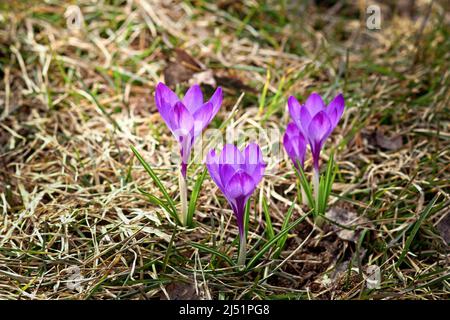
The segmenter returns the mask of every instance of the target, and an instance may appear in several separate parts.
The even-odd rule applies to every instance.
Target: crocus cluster
[[[319,161],[321,151],[326,140],[337,125],[343,113],[345,105],[343,95],[339,94],[326,106],[320,95],[316,93],[312,93],[307,99],[304,105],[301,105],[295,97],[290,96],[288,100],[288,107],[293,122],[288,124],[283,140],[284,146],[288,155],[298,170],[298,162],[303,168],[306,151],[306,145],[309,144],[313,160],[314,174],[314,188],[316,200],[318,196],[319,172]]]
[[[263,160],[263,156],[259,146],[254,143],[250,143],[242,152],[235,146],[231,144],[225,144],[219,156],[213,148],[207,155],[206,163],[210,176],[225,196],[231,207],[236,218],[239,230],[240,242],[240,251],[238,261],[238,265],[243,265],[245,261],[246,245],[246,239],[244,229],[244,215],[246,203],[263,177],[266,165]]]
[[[249,199],[264,175],[266,165],[260,148],[256,143],[251,143],[242,151],[232,144],[226,144],[219,154],[214,149],[210,150],[206,158],[206,165],[212,179],[225,196],[235,215],[239,231],[240,245],[238,265],[244,265],[246,253],[245,218],[245,208]],[[191,150],[196,138],[211,121],[219,110],[223,97],[221,87],[217,89],[208,101],[204,102],[202,91],[198,85],[191,86],[181,100],[173,91],[160,82],[156,87],[155,99],[156,105],[163,119],[179,143],[181,159],[180,178],[180,193],[182,220],[186,224],[187,199],[186,182],[187,166]],[[334,129],[341,118],[344,108],[344,98],[340,93],[326,106],[319,94],[312,93],[303,106],[292,96],[288,98],[288,106],[292,121],[288,125],[283,138],[283,143],[287,153],[297,169],[303,168],[308,144],[312,155],[314,171],[314,183],[316,198],[319,181],[319,165],[320,153],[325,141]]]

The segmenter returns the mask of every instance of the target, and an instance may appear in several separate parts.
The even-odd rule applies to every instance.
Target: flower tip
[[[158,82],[157,86],[156,87],[157,89],[166,87],[166,85],[162,82]]]
[[[295,96],[292,95],[288,97],[288,104],[298,103],[298,101],[295,97]]]

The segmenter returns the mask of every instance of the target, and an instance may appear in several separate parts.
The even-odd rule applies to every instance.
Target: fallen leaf
[[[444,218],[440,220],[436,227],[439,233],[444,240],[447,245],[450,244],[450,212],[448,212]]]
[[[175,56],[175,60],[168,63],[167,67],[164,70],[164,74],[165,84],[170,87],[175,87],[176,85],[190,80],[195,73],[203,70],[204,66],[185,51],[181,49],[174,49]]]
[[[349,210],[345,208],[337,207],[332,207],[326,212],[325,217],[334,222],[332,225],[333,230],[337,233],[337,236],[343,240],[354,242],[358,240],[360,231],[357,226],[368,221],[366,218],[358,216],[356,212]]]
[[[381,148],[386,150],[393,151],[400,149],[403,145],[402,137],[400,135],[396,135],[389,138],[386,134],[385,136],[384,130],[378,129],[377,128],[375,135],[375,139],[377,146]]]
[[[196,292],[196,290],[193,284],[189,284],[180,282],[173,282],[169,284],[165,287],[165,288],[170,300],[200,300],[201,298]],[[160,296],[161,300],[167,300],[167,296],[163,293],[162,292]]]
[[[205,69],[205,66],[199,61],[194,58],[190,55],[184,50],[178,48],[174,50],[176,54],[176,59],[178,62],[186,67],[195,71],[199,71]]]
[[[215,78],[217,84],[226,88],[232,89],[236,91],[248,91],[254,93],[258,92],[257,91],[257,90],[245,84],[238,78],[227,76],[220,76],[216,75]]]

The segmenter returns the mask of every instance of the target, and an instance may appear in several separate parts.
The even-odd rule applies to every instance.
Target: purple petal
[[[288,107],[291,117],[294,121],[300,128],[301,125],[300,120],[301,118],[300,111],[302,108],[300,104],[297,99],[293,96],[290,96],[288,99]]]
[[[344,98],[342,94],[339,94],[331,101],[326,109],[326,111],[330,119],[331,124],[332,128],[335,128],[339,121],[342,116],[344,110],[345,104]]]
[[[244,158],[242,154],[238,148],[232,144],[227,144],[223,147],[222,154],[221,152],[219,163],[224,164],[230,164],[234,166],[236,168],[240,168],[241,164],[244,164]]]
[[[164,100],[160,98],[159,94],[155,94],[155,103],[160,114],[163,119],[166,123],[170,130],[172,130],[171,123],[170,121],[172,113],[173,107],[169,103]]]
[[[174,134],[177,138],[181,136],[187,135],[193,128],[194,122],[194,118],[185,106],[181,102],[177,102],[174,107],[171,116],[169,120],[169,126]]]
[[[216,153],[214,149],[211,149],[208,154],[206,160],[206,166],[211,177],[218,187],[224,192],[225,188],[222,184],[220,175],[219,170],[219,157]]]
[[[158,83],[155,92],[155,103],[161,116],[171,130],[170,121],[173,107],[178,101],[177,97],[173,91],[162,83]]]
[[[305,106],[303,106],[300,110],[300,119],[299,123],[301,124],[296,123],[299,129],[300,129],[304,136],[306,136],[308,133],[308,129],[312,119],[312,117],[309,112]]]
[[[301,106],[299,102],[292,96],[288,98],[288,104],[290,115],[294,122],[297,126],[303,133],[305,136],[307,133],[308,127],[312,117],[311,116],[308,110],[305,106]]]
[[[254,143],[251,143],[247,145],[248,146],[244,149],[243,153],[245,161],[245,164],[249,164],[252,165],[264,163],[263,159],[263,155],[261,150],[258,144]]]
[[[250,143],[244,150],[243,153],[245,162],[244,169],[253,179],[256,184],[262,179],[265,170],[266,164],[264,163],[263,156],[262,152],[258,144],[254,143]]]
[[[285,133],[283,137],[283,144],[287,153],[294,165],[294,166],[298,168],[297,160],[300,164],[303,168],[306,150],[306,141],[303,135],[294,123],[290,122],[288,125]]]
[[[179,101],[179,100],[176,94],[168,87],[164,84],[160,82],[159,82],[157,86],[156,87],[155,94],[155,98],[160,101],[164,101],[170,105],[172,108],[175,104],[175,103]]]
[[[195,113],[203,104],[203,95],[200,86],[196,84],[196,85],[191,86],[186,93],[182,101],[183,103],[191,113]]]
[[[328,116],[325,111],[320,111],[313,117],[310,124],[309,123],[308,132],[308,138],[313,142],[321,142],[327,137],[330,132],[331,127],[331,123]]]
[[[212,113],[213,107],[212,103],[208,102],[199,108],[197,110],[193,115],[195,128],[195,136],[196,136],[209,124],[212,119]]]
[[[227,196],[231,199],[236,199],[242,197],[247,197],[252,194],[256,186],[251,176],[247,174],[247,173],[243,171],[238,171],[240,172],[235,173],[226,186]]]
[[[233,177],[237,170],[236,169],[233,165],[229,164],[219,164],[219,171],[221,182],[223,186],[226,186],[232,177]]]
[[[325,140],[331,132],[331,123],[325,111],[321,111],[312,119],[308,131],[308,137],[311,149],[314,167],[317,169],[319,168],[319,161],[321,149]]]
[[[211,97],[209,101],[213,106],[213,109],[211,118],[212,120],[219,110],[223,100],[223,95],[222,88],[220,87],[218,87],[215,91],[213,95]]]
[[[305,103],[305,107],[306,107],[310,115],[313,117],[319,112],[325,109],[325,105],[320,95],[314,92],[308,98]]]

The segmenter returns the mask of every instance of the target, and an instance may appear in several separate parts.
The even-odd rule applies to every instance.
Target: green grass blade
[[[191,246],[200,250],[217,256],[221,258],[227,262],[230,266],[234,266],[235,265],[234,263],[229,257],[222,253],[209,247],[196,243],[190,243]]]
[[[88,89],[83,80],[84,79],[79,78],[79,79],[83,86],[84,92],[89,96],[100,111],[110,122],[114,127],[116,129],[122,132],[124,131],[121,128],[118,124],[107,111],[100,103],[94,94]]]
[[[187,226],[192,227],[193,227],[193,218],[195,211],[197,201],[200,191],[201,187],[206,176],[207,171],[206,167],[202,173],[201,173],[194,186],[194,188],[191,194],[188,207],[187,224]]]
[[[244,216],[244,226],[245,236],[248,237],[249,222],[250,216],[250,205],[251,197],[247,202],[245,207]]]
[[[134,147],[135,146],[130,146],[131,149],[139,161],[152,179],[155,183],[166,199],[168,206],[172,211],[174,215],[175,218],[176,216],[177,223],[181,223],[178,217],[174,202],[161,182],[150,166],[143,158],[140,154]]]
[[[268,236],[268,240],[274,239],[275,235],[269,211],[269,208],[265,197],[263,196],[262,202],[264,215],[265,215],[266,229],[267,234]]]
[[[397,267],[402,263],[405,258],[408,251],[412,242],[420,227],[422,223],[425,219],[430,213],[433,208],[434,205],[439,197],[439,193],[438,195],[437,193],[429,203],[422,213],[419,218],[415,223],[413,229],[412,229],[410,234],[405,243],[405,246],[396,264],[396,268]]]
[[[259,108],[259,113],[262,114],[263,114],[264,110],[264,107],[269,84],[270,84],[270,80],[271,76],[270,69],[267,69],[266,80],[265,84],[263,88],[262,93],[260,97]]]
[[[166,202],[151,194],[138,187],[138,191],[146,197],[149,201],[151,203],[157,206],[159,206],[163,209],[170,215],[175,219],[179,217],[168,207]]]
[[[313,196],[311,187],[299,162],[297,162],[299,169],[299,170],[294,169],[294,171],[298,178],[303,189],[304,190],[308,200],[310,207],[316,210],[315,206],[315,202]]]
[[[303,221],[309,214],[309,213],[299,218],[290,225],[285,229],[281,231],[280,232],[280,233],[271,240],[266,243],[256,254],[249,262],[247,265],[246,270],[250,270],[253,266],[264,254],[266,252],[281,238],[286,235],[289,231]]]
[[[294,210],[295,204],[295,200],[289,208],[285,218],[283,222],[282,229],[283,230],[287,228],[291,217]],[[278,246],[278,250],[276,256],[278,257],[283,249],[288,237],[288,236],[287,232],[284,236],[279,239],[277,246]]]

